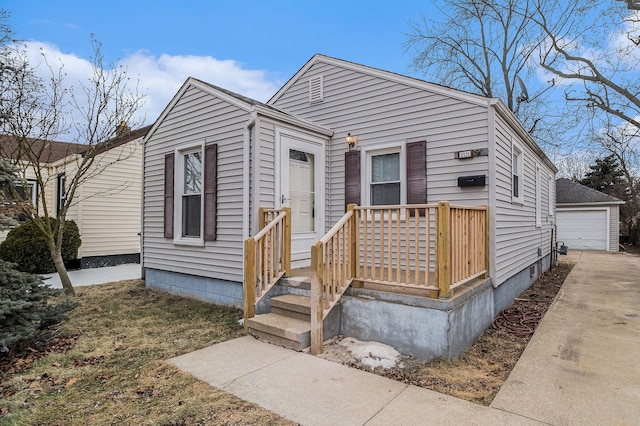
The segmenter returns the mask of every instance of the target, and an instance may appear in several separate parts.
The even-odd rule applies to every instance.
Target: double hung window
[[[199,148],[197,151],[187,152],[182,154],[183,181],[181,199],[182,216],[181,231],[182,237],[195,238],[200,238],[202,234],[202,199],[203,177],[203,163],[202,152]]]
[[[371,172],[370,177],[370,200],[372,205],[396,205],[401,204],[400,152],[391,152],[390,153],[372,154],[370,157],[370,168]]]

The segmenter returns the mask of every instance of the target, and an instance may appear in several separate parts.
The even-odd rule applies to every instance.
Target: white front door
[[[324,234],[324,141],[299,133],[282,130],[277,133],[279,149],[278,163],[279,179],[277,186],[278,191],[276,203],[283,207],[290,206],[292,214],[292,257],[293,267],[300,267],[310,264],[310,250],[313,243],[321,238]]]

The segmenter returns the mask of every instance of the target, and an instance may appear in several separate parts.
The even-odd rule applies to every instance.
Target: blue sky
[[[188,76],[193,76],[262,101],[266,100],[317,52],[406,75],[414,75],[409,67],[411,55],[405,52],[405,43],[410,21],[418,19],[421,13],[433,13],[431,2],[399,1],[373,4],[369,1],[194,1],[113,1],[100,3],[85,1],[4,0],[1,7],[10,12],[10,24],[19,39],[29,41],[34,53],[40,48],[48,54],[60,57],[70,75],[92,54],[90,34],[102,43],[102,52],[109,63],[121,62],[127,66],[131,74],[139,75],[143,92],[147,93],[146,123],[152,122]]]

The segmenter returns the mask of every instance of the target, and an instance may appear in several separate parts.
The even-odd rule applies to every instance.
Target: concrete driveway
[[[639,425],[640,419],[640,256],[628,254],[584,251],[568,254],[576,258],[577,262],[517,364],[491,405],[495,408],[554,425]]]

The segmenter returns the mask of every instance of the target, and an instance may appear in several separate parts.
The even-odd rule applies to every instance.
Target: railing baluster
[[[396,211],[397,220],[396,221],[396,277],[396,282],[400,282],[401,270],[401,245],[400,232],[401,212],[400,208],[397,208]]]
[[[369,278],[368,271],[369,254],[368,251],[368,210],[362,210],[363,214],[362,213],[363,231],[363,268],[362,277],[366,279]]]
[[[420,285],[420,240],[419,213],[418,209],[414,209],[414,223],[415,245],[415,249],[414,270],[415,268],[414,276],[414,280],[415,284]]]
[[[425,264],[425,286],[430,286],[430,275],[431,253],[431,208],[427,208],[429,209],[425,209],[425,237],[426,241]]]

